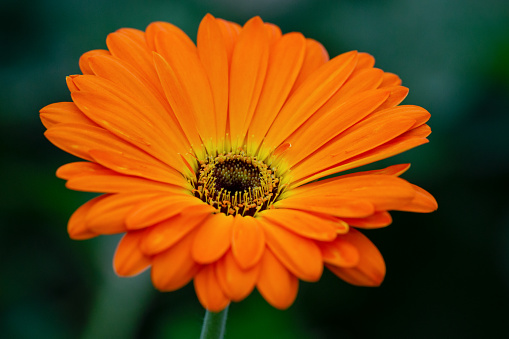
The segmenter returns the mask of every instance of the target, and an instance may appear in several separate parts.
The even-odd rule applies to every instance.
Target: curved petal
[[[277,146],[283,141],[299,126],[313,114],[340,88],[354,68],[357,57],[357,52],[350,52],[339,55],[325,64],[316,71],[290,96],[278,115],[267,134],[265,142],[270,146]]]
[[[145,36],[146,34],[146,42],[150,50],[157,51],[157,36],[161,34],[161,33],[165,35],[170,34],[178,38],[181,44],[185,46],[186,49],[191,50],[195,48],[195,46],[191,39],[188,37],[186,33],[176,26],[170,23],[166,22],[157,21],[152,23],[147,26]]]
[[[298,196],[285,198],[274,203],[273,206],[277,209],[291,209],[326,214],[342,218],[351,217],[365,217],[373,214],[375,210],[373,204],[366,200],[359,199],[331,197],[316,195],[311,196]]]
[[[299,127],[299,129],[286,139],[292,144],[292,148],[285,154],[285,159],[289,166],[293,166],[304,158],[313,153],[332,139],[368,115],[385,102],[389,95],[389,91],[379,90],[373,90],[353,97],[349,100],[337,106],[326,104],[309,119]]]
[[[400,86],[402,82],[400,78],[395,74],[389,72],[385,72],[383,78],[382,82],[379,86],[379,87],[383,87]]]
[[[343,238],[338,236],[334,241],[330,242],[323,242],[319,243],[320,248],[324,262],[324,263],[329,264],[340,267],[352,267],[356,266],[359,262],[360,258],[359,250],[352,244]]]
[[[334,138],[326,145],[302,161],[292,169],[293,181],[299,181],[303,179],[307,182],[313,178],[325,176],[324,170],[346,161],[358,155],[385,144],[406,132],[415,124],[415,120],[408,118],[402,118],[397,120],[389,119],[371,119],[358,123]]]
[[[266,301],[274,307],[283,310],[288,308],[294,301],[297,295],[299,281],[293,274],[289,272],[270,250],[267,249],[262,257],[260,271],[257,283],[257,288]]]
[[[215,264],[216,272],[216,276],[220,285],[228,298],[234,301],[239,301],[247,297],[252,291],[256,284],[259,272],[259,264],[249,269],[242,269],[237,263],[231,251],[228,251],[222,259]]]
[[[211,263],[219,259],[230,247],[231,243],[234,218],[233,216],[227,216],[222,213],[218,213],[207,219],[197,232],[197,234],[192,247],[192,253],[194,260],[202,264]]]
[[[367,151],[338,164],[329,166],[325,169],[319,172],[305,176],[301,179],[294,181],[293,186],[301,185],[326,176],[375,162],[395,155],[429,142],[426,138],[428,126],[425,125],[409,131],[384,144]],[[426,132],[419,135],[414,135],[416,130],[420,130],[423,127],[427,127],[421,130]]]
[[[350,176],[345,178],[339,177],[328,180],[324,183],[321,181],[296,188],[290,192],[291,196],[287,199],[280,200],[282,202],[296,198],[307,199],[311,201],[316,198],[320,199],[327,198],[333,202],[339,199],[367,201],[373,205],[376,211],[397,209],[409,203],[415,197],[415,191],[409,183],[401,178],[389,175],[370,174],[372,175]]]
[[[259,17],[255,17],[247,22],[243,28],[234,47],[230,69],[229,122],[229,130],[231,138],[232,150],[242,146],[247,129],[255,110],[266,76],[269,54],[269,38],[266,30],[263,25],[263,21]]]
[[[185,180],[182,173],[170,167],[143,161],[127,157],[122,153],[106,151],[95,149],[88,152],[94,161],[121,174],[136,176],[161,182],[177,186],[185,186]]]
[[[138,177],[121,174],[96,163],[77,162],[67,164],[60,167],[57,171],[57,177],[67,179],[66,187],[73,190],[90,192],[105,193],[120,193],[150,191],[158,191],[177,194],[187,193],[191,189],[188,185],[182,186],[177,186]]]
[[[390,225],[392,222],[392,218],[390,214],[386,211],[379,211],[370,216],[363,218],[343,218],[343,220],[350,225],[359,228],[367,229],[371,229],[383,227]]]
[[[256,110],[249,126],[248,137],[248,152],[255,152],[281,108],[285,102],[301,68],[304,59],[305,51],[305,39],[301,34],[295,33],[290,33],[284,35],[275,45],[271,50],[268,66],[267,74]]]
[[[191,257],[191,245],[195,235],[191,233],[178,242],[173,246],[161,253],[157,254],[152,257],[152,261],[151,278],[154,285],[158,290],[165,291],[174,291],[186,285],[195,275],[198,271],[200,267]]]
[[[117,137],[103,128],[83,124],[73,123],[61,123],[49,129],[45,132],[45,136],[55,145],[60,148],[69,153],[86,160],[93,161],[93,157],[89,154],[91,150],[100,150],[118,154],[126,158],[131,158],[153,165],[164,168],[168,166],[129,143]],[[173,169],[169,168],[170,172]]]
[[[154,66],[151,52],[146,43],[143,45],[126,34],[121,32],[116,32],[108,35],[106,42],[108,49],[112,55],[126,62],[139,71],[139,72],[146,81],[150,82],[159,89],[160,93],[163,93],[162,89],[158,83],[158,77]]]
[[[205,265],[201,269],[194,278],[194,287],[199,300],[203,307],[212,312],[218,312],[222,310],[228,305],[230,301],[227,296],[223,292],[216,276],[216,271],[214,265]]]
[[[365,69],[373,68],[375,61],[374,57],[367,53],[361,52],[357,55],[359,56],[357,64],[355,69],[351,76],[352,77],[359,73],[361,71]]]
[[[95,73],[94,72],[90,66],[89,63],[90,58],[95,56],[104,55],[111,55],[111,54],[108,50],[104,50],[96,49],[98,50],[93,50],[86,52],[80,57],[79,62],[79,66],[83,74],[93,75]]]
[[[143,107],[149,107],[151,116],[158,126],[163,129],[172,131],[171,135],[169,136],[177,149],[190,149],[189,143],[185,136],[171,107],[162,91],[161,86],[159,82],[155,83],[148,81],[136,68],[124,61],[112,56],[98,56],[90,59],[90,64],[94,71],[97,75],[112,82],[116,85],[120,87],[123,91],[136,98],[137,103]]]
[[[384,175],[399,176],[406,172],[410,168],[410,164],[399,164],[390,166],[383,169],[366,171],[361,171],[339,176],[334,178],[322,180],[321,183],[324,184],[330,180],[336,180],[336,178],[344,178],[365,175]]]
[[[352,74],[349,78],[344,84],[335,94],[335,98],[336,98],[342,101],[345,101],[350,98],[357,94],[370,90],[375,89],[379,86],[382,81],[384,72],[382,70],[375,68],[369,68],[367,69],[363,69],[354,74]]]
[[[195,197],[188,194],[174,194],[162,193],[139,202],[130,210],[126,217],[125,223],[127,228],[131,230],[151,226],[174,216],[180,213],[187,208],[197,207],[204,204],[203,202]]]
[[[336,226],[337,220],[326,215],[320,216],[307,213],[303,211],[286,209],[274,208],[276,209],[269,209],[258,213],[257,218],[265,219],[299,235],[306,238],[324,241],[331,241],[336,237],[337,231]]]
[[[103,195],[90,200],[81,206],[74,212],[70,218],[68,223],[67,230],[71,239],[78,240],[84,240],[92,238],[98,235],[98,234],[88,229],[86,221],[86,217],[92,207],[97,203],[102,200],[107,196]]]
[[[86,222],[87,226],[90,230],[99,234],[111,234],[127,232],[125,220],[129,212],[140,200],[147,199],[156,195],[158,193],[150,192],[139,192],[135,193],[129,193],[109,194],[102,196],[105,197],[91,207],[86,216]]]
[[[437,201],[430,193],[419,187],[415,185],[411,184],[416,193],[413,199],[408,205],[402,206],[399,210],[411,212],[427,213],[435,211],[438,207]]]
[[[265,248],[265,236],[262,227],[256,219],[249,216],[244,217],[237,215],[234,221],[232,233],[232,239],[231,243],[233,256],[238,264],[242,269],[249,269],[259,262]]]
[[[349,233],[344,235],[338,236],[338,238],[350,243],[357,248],[359,255],[359,261],[356,266],[349,268],[341,267],[330,264],[325,265],[336,275],[350,284],[361,286],[379,286],[382,282],[385,276],[386,270],[385,264],[382,256],[379,251],[372,242],[361,233],[355,229],[351,229]]]
[[[225,137],[226,131],[228,107],[229,85],[229,63],[228,58],[227,43],[223,37],[219,23],[212,15],[207,14],[201,22],[198,30],[197,43],[197,52],[208,78],[212,92],[213,99],[215,110],[215,116],[218,148],[222,150],[222,144],[225,142],[220,139]]]
[[[117,275],[127,277],[133,276],[139,274],[149,267],[151,263],[151,259],[142,253],[139,248],[139,244],[145,233],[144,231],[136,231],[134,232],[127,232],[122,238],[118,244],[114,255],[113,264],[114,269]]]
[[[267,246],[282,263],[294,274],[301,279],[307,281],[319,281],[323,270],[323,263],[320,250],[314,241],[303,238],[276,225],[269,221],[260,218],[265,234]]]
[[[230,66],[233,53],[234,47],[242,30],[242,28],[239,24],[229,21],[221,19],[216,19],[220,29],[223,37],[223,41],[225,42],[229,64]]]
[[[202,224],[207,217],[213,217],[211,213],[215,210],[209,205],[204,204],[199,206],[185,209],[181,213],[150,228],[140,244],[140,249],[147,255],[153,255],[164,251],[173,246],[188,234]]]
[[[290,93],[294,93],[296,89],[312,74],[324,64],[329,61],[329,56],[327,50],[323,46],[323,45],[315,40],[307,38],[306,41],[306,49],[304,61],[297,78]]]
[[[199,58],[196,46],[191,48],[179,35],[172,32],[160,32],[156,37],[155,43],[158,55],[165,59],[163,63],[159,57],[155,57],[157,71],[167,98],[179,121],[187,123],[181,127],[187,132],[191,128],[187,124],[192,120],[205,146],[209,149],[209,153],[213,153],[216,143],[216,131],[215,108],[211,88],[206,71]],[[191,119],[184,119],[187,115]],[[195,143],[195,147],[202,146]]]
[[[159,79],[163,87],[165,95],[173,110],[190,144],[196,155],[200,158],[204,156],[202,148],[202,141],[198,130],[198,126],[189,95],[179,79],[179,75],[165,59],[160,55],[154,52],[154,61]]]
[[[88,125],[97,126],[94,122],[84,115],[79,109],[74,102],[60,102],[58,103],[54,103],[46,106],[40,110],[40,117],[42,122],[44,126],[48,129],[58,124],[65,123],[72,123]]]

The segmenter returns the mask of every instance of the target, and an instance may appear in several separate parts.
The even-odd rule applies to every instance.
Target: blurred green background
[[[199,22],[207,11],[218,17],[243,23],[255,14],[282,27],[283,32],[298,31],[323,43],[332,56],[354,49],[371,53],[377,60],[376,66],[399,75],[411,92],[404,103],[421,105],[431,111],[432,142],[376,166],[407,162],[414,166],[403,177],[433,192],[439,203],[439,211],[429,215],[394,213],[394,224],[385,229],[366,232],[384,255],[388,267],[386,280],[379,289],[352,287],[326,271],[318,284],[301,283],[296,303],[286,311],[274,310],[255,292],[243,302],[231,305],[226,338],[498,338],[507,335],[509,296],[509,46],[509,2],[503,0],[357,1],[278,0],[236,1],[106,0],[35,0],[29,1],[1,0],[0,5],[0,92],[2,193],[0,239],[0,338],[198,338],[204,313],[190,285],[174,293],[159,293],[153,289],[147,272],[133,279],[117,278],[110,265],[118,236],[101,237],[83,242],[69,240],[66,231],[67,218],[92,195],[66,190],[63,182],[54,176],[56,168],[74,159],[50,144],[43,136],[44,129],[38,118],[39,109],[52,102],[70,101],[64,76],[79,73],[78,60],[82,52],[105,47],[105,35],[121,27],[145,28],[151,21],[162,20],[174,23],[195,38]]]

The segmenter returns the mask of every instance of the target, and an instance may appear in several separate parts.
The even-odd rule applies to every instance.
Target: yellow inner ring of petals
[[[280,192],[279,186],[280,180],[276,177],[275,172],[264,162],[252,156],[248,156],[243,152],[236,154],[230,153],[214,156],[210,156],[205,160],[199,162],[200,167],[197,173],[193,191],[194,195],[226,215],[254,216],[259,211],[269,208],[276,199]]]

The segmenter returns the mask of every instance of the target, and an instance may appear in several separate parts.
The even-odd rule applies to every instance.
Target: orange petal
[[[150,107],[150,111],[151,121],[161,129],[174,131],[171,135],[171,140],[176,149],[189,149],[189,144],[183,133],[177,120],[165,96],[161,87],[160,82],[155,83],[149,81],[136,69],[131,65],[119,59],[112,56],[99,56],[90,59],[90,64],[94,71],[97,75],[112,82],[124,92],[135,98],[138,105],[145,107]]]
[[[306,178],[305,182],[311,181],[310,177],[315,178],[325,176],[324,171],[335,165],[389,142],[410,129],[416,122],[412,119],[403,118],[398,120],[380,119],[366,120],[353,126],[333,139],[326,145],[304,160],[293,169],[293,180],[296,182]]]
[[[90,155],[90,150],[98,149],[121,154],[127,154],[132,158],[138,159],[146,162],[162,166],[166,166],[146,153],[141,151],[137,148],[112,134],[103,128],[94,126],[75,123],[61,123],[49,129],[45,132],[45,136],[54,144],[65,151],[83,159],[88,160],[94,160]]]
[[[92,174],[109,174],[107,173],[115,174],[116,172],[108,169],[101,165],[91,162],[74,162],[63,165],[57,169],[56,176],[61,179],[68,180],[74,177],[83,175]]]
[[[239,301],[247,297],[254,288],[257,281],[260,266],[258,265],[246,270],[241,268],[237,263],[231,251],[228,251],[222,259],[217,262],[215,266],[216,270],[216,276],[220,285],[228,298],[234,301]]]
[[[326,197],[333,201],[337,199],[346,199],[368,201],[374,206],[376,211],[385,210],[397,209],[409,203],[415,197],[415,192],[412,186],[406,181],[397,177],[386,175],[362,175],[360,176],[352,176],[344,178],[338,177],[333,180],[327,180],[327,183],[318,182],[302,186],[293,190],[289,193],[296,197],[307,198],[312,201],[315,197]]]
[[[145,39],[145,35],[144,31],[132,28],[121,28],[116,31],[116,33],[122,34],[130,38],[138,44],[138,45],[145,46],[146,42]]]
[[[274,307],[283,310],[291,306],[296,297],[298,289],[298,279],[286,269],[271,251],[267,249],[264,253],[260,265],[260,271],[257,284],[257,288],[266,301]]]
[[[192,231],[198,226],[202,224],[207,217],[213,217],[211,213],[215,210],[209,205],[203,204],[198,206],[185,209],[181,213],[150,228],[140,244],[140,247],[143,253],[147,255],[153,255],[161,252],[171,247]]]
[[[190,50],[195,48],[194,44],[190,38],[179,28],[171,23],[157,21],[150,24],[146,29],[146,41],[148,46],[151,51],[157,51],[156,40],[157,36],[162,32],[164,34],[170,34],[176,36],[185,47]]]
[[[166,63],[161,62],[160,58],[155,58],[157,71],[160,77],[164,74],[171,77],[162,81],[163,88],[165,92],[166,97],[179,121],[185,121],[186,125],[182,126],[185,132],[189,129],[188,122],[192,121],[205,145],[210,151],[214,150],[216,135],[216,126],[214,104],[211,89],[205,69],[199,58],[195,47],[191,48],[181,38],[179,34],[162,32],[156,35],[156,47],[159,55],[163,57]],[[184,116],[189,116],[189,119],[184,120]]]
[[[142,272],[150,266],[151,262],[150,258],[146,256],[140,251],[139,246],[140,241],[144,234],[144,231],[136,231],[134,232],[129,232],[124,235],[118,244],[114,255],[113,266],[117,275],[127,277],[136,275]]]
[[[339,55],[321,67],[306,80],[288,99],[268,132],[265,141],[267,145],[278,145],[285,139],[299,126],[320,108],[342,85],[355,66],[356,58],[356,52],[350,52]]]
[[[311,39],[306,39],[306,49],[304,61],[300,71],[291,91],[292,94],[308,77],[329,60],[329,56],[326,50],[323,45],[315,40]]]
[[[193,111],[192,99],[186,89],[179,78],[181,75],[160,55],[155,52],[153,58],[157,73],[167,99],[171,106],[191,146],[198,157],[204,156],[202,145],[202,141],[199,135],[197,117]],[[210,95],[210,89],[208,94],[204,95]]]
[[[71,75],[66,77],[66,83],[69,90],[72,93],[76,91],[79,91],[79,88],[75,85],[74,80],[80,75]]]
[[[217,141],[219,144],[221,136],[226,136],[227,113],[228,109],[229,81],[229,67],[227,46],[224,40],[221,31],[220,24],[212,15],[207,14],[201,22],[198,30],[197,43],[197,49],[200,60],[203,65],[209,81],[212,92],[216,116],[215,115],[217,134]]]
[[[112,234],[126,232],[127,230],[125,223],[126,216],[133,206],[141,200],[149,198],[157,194],[151,192],[133,193],[109,194],[92,206],[86,216],[86,222],[87,226],[90,230],[99,234]]]
[[[217,279],[214,265],[206,265],[197,273],[194,279],[194,285],[196,292],[198,298],[203,307],[212,312],[220,312],[228,305],[230,301],[222,290]]]
[[[336,221],[329,216],[323,216],[323,217],[297,210],[276,208],[274,209],[268,209],[257,214],[257,217],[266,219],[275,224],[306,238],[324,241],[330,241],[336,238],[336,227],[334,226]]]
[[[320,250],[315,242],[301,237],[278,226],[273,224],[265,219],[260,218],[265,234],[267,245],[280,261],[294,274],[301,279],[307,281],[319,281],[323,270],[323,263]]]
[[[123,175],[108,169],[97,172],[82,172],[68,179],[66,187],[73,190],[90,192],[109,193],[119,193],[149,191],[158,191],[169,192],[178,194],[181,193],[188,192],[190,188],[181,187],[133,176]]]
[[[391,87],[382,87],[382,89],[389,91],[390,91],[390,95],[389,96],[385,102],[377,108],[377,112],[388,108],[391,108],[401,103],[406,97],[408,95],[409,89],[405,87],[401,86],[393,86]]]
[[[259,17],[255,17],[246,23],[238,39],[233,52],[230,71],[229,117],[232,148],[235,149],[242,146],[247,129],[257,104],[263,85],[267,69],[269,53],[269,38],[266,30],[263,25],[263,21]]]
[[[67,229],[69,234],[70,238],[76,240],[84,240],[92,238],[98,235],[97,233],[90,231],[87,227],[86,220],[86,216],[92,207],[107,196],[99,196],[89,201],[78,208],[72,215],[69,220]]]
[[[282,35],[282,32],[280,28],[276,25],[269,23],[264,23],[265,28],[269,37],[270,43],[272,45],[278,42]]]
[[[352,74],[349,78],[339,90],[335,93],[335,97],[340,98],[343,102],[355,95],[369,90],[376,89],[382,81],[384,72],[382,70],[374,68],[370,68],[368,69],[364,69],[355,74]]]
[[[84,115],[73,102],[60,102],[58,103],[54,103],[46,106],[40,110],[40,117],[42,122],[44,126],[48,129],[52,127],[57,124],[64,123],[73,123],[89,125],[97,126],[94,122]]]
[[[292,166],[307,156],[313,153],[326,143],[369,114],[385,102],[390,93],[382,90],[373,90],[354,97],[338,106],[326,104],[314,115],[303,124],[299,128],[296,132],[291,135],[288,139],[292,144],[292,148],[285,157],[289,166]]]
[[[257,264],[261,257],[265,248],[265,236],[262,228],[257,220],[249,216],[244,217],[237,215],[234,222],[232,233],[232,240],[231,244],[234,257],[239,266],[243,269],[248,269]]]
[[[195,275],[201,267],[195,263],[191,256],[191,246],[195,235],[191,233],[178,242],[173,246],[163,252],[153,256],[152,261],[151,277],[154,285],[158,290],[165,291],[174,291],[186,285]]]
[[[131,230],[151,226],[170,218],[182,212],[185,208],[196,207],[203,205],[202,201],[191,195],[187,194],[182,194],[162,193],[139,202],[131,209],[126,217],[126,227]]]
[[[400,78],[395,74],[387,72],[385,72],[383,76],[383,78],[382,82],[379,86],[379,87],[383,87],[400,86],[402,82]]]
[[[242,29],[237,23],[232,22],[221,19],[216,19],[222,34],[224,43],[226,47],[229,64],[231,64],[231,61],[234,47],[237,41],[239,35]]]
[[[367,53],[361,52],[357,55],[359,56],[357,64],[355,70],[352,74],[352,76],[356,75],[360,71],[364,69],[373,68],[375,61],[374,57]]]
[[[270,126],[286,100],[302,65],[304,59],[305,47],[305,39],[300,33],[290,33],[283,36],[279,42],[272,48],[269,60],[267,75],[254,116],[249,127],[248,151],[255,151],[258,147]]]
[[[361,233],[352,228],[348,234],[338,236],[338,238],[348,242],[357,248],[359,255],[359,262],[355,267],[349,268],[340,267],[329,264],[325,264],[333,273],[350,284],[361,286],[379,286],[382,282],[385,276],[386,270],[385,264],[382,256],[379,251],[372,242]]]
[[[352,267],[356,266],[359,262],[360,255],[358,249],[353,245],[342,237],[337,237],[334,241],[330,242],[323,242],[319,243],[320,249],[322,254],[323,260],[327,264],[329,264],[340,267]]]
[[[234,218],[233,216],[227,216],[222,213],[218,213],[207,219],[197,232],[197,234],[192,247],[192,254],[195,261],[202,264],[211,263],[219,259],[230,247],[231,243]]]
[[[413,130],[411,130],[392,140],[384,144],[345,161],[345,162],[336,166],[331,166],[327,169],[316,174],[308,176],[303,179],[298,181],[298,184],[301,185],[307,182],[332,174],[344,171],[387,158],[424,144],[430,141],[422,136],[415,136],[411,135],[414,131],[423,127],[428,127],[425,125]]]
[[[96,149],[88,152],[92,157],[94,161],[102,165],[119,173],[145,178],[177,186],[185,186],[185,179],[180,172],[170,167],[160,164],[147,162],[127,157],[116,152],[110,152]]]
[[[373,204],[365,200],[346,198],[333,198],[325,196],[314,195],[314,196],[293,196],[279,200],[273,206],[277,209],[291,209],[311,212],[327,214],[343,218],[344,217],[367,217],[375,212]]]
[[[343,218],[343,220],[350,225],[358,228],[371,229],[383,227],[387,226],[392,223],[392,217],[388,212],[384,211],[379,211],[381,212],[376,212],[372,215],[364,218]]]
[[[84,113],[102,127],[125,141],[138,147],[160,159],[177,167],[175,159],[180,160],[175,153],[168,152],[168,146],[173,144],[170,138],[163,135],[161,131],[157,131],[154,124],[148,123],[138,114],[141,109],[138,105],[134,104],[134,106],[114,95],[105,91],[97,91],[91,92],[77,91],[72,94],[73,100]]]
[[[89,64],[89,59],[92,57],[100,55],[111,55],[109,51],[105,50],[101,50],[97,49],[99,50],[92,50],[85,53],[80,57],[79,62],[79,66],[83,74],[93,75],[94,73]]]
[[[400,210],[411,212],[429,213],[435,211],[438,207],[437,201],[435,199],[432,195],[423,189],[417,186],[412,184],[416,194],[411,202],[407,205],[403,206]]]
[[[365,175],[386,175],[399,176],[404,173],[410,168],[410,164],[400,164],[394,165],[379,170],[375,170],[356,172],[349,174],[343,175],[336,177],[337,178],[344,178]],[[332,179],[326,179],[321,181],[322,184],[324,184],[330,180],[334,180],[335,178],[330,178]]]
[[[152,55],[146,44],[142,45],[131,37],[121,32],[116,32],[108,35],[106,42],[108,48],[112,55],[126,62],[139,71],[146,80],[152,83],[156,86],[161,86],[156,83],[158,78],[152,60]]]

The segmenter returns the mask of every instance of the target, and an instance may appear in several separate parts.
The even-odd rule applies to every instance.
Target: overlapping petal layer
[[[145,30],[121,29],[106,37],[107,49],[86,52],[79,61],[83,75],[68,76],[67,83],[73,101],[48,105],[40,111],[47,138],[59,148],[84,160],[62,166],[56,174],[73,190],[103,193],[77,209],[69,220],[68,231],[72,239],[86,239],[104,234],[125,233],[117,248],[114,259],[114,270],[121,276],[133,276],[150,267],[153,286],[162,291],[174,291],[193,280],[199,301],[210,311],[220,311],[230,302],[245,299],[255,287],[272,306],[281,309],[289,308],[297,294],[299,280],[318,281],[325,266],[342,279],[354,285],[378,286],[385,276],[385,265],[379,250],[356,228],[367,229],[383,227],[393,222],[389,211],[431,212],[437,208],[436,201],[429,193],[399,177],[410,165],[396,165],[380,170],[353,173],[319,181],[315,180],[391,156],[427,142],[429,113],[421,107],[400,104],[408,92],[396,75],[374,68],[374,58],[367,53],[349,52],[330,59],[322,44],[299,33],[282,34],[279,28],[256,17],[243,26],[207,15],[200,24],[196,44],[180,29],[168,23],[154,22]],[[253,173],[265,173],[263,188],[249,187],[244,196],[216,194],[210,190],[220,172],[206,167],[239,157]],[[231,167],[221,167],[223,171],[233,171]],[[247,178],[247,169],[239,175]]]

